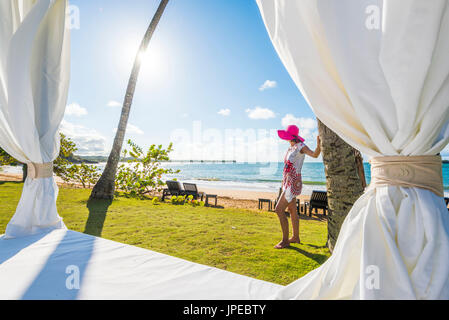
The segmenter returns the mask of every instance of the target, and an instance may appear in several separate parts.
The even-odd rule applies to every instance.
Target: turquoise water
[[[281,186],[283,167],[283,162],[266,164],[256,163],[200,163],[178,162],[171,162],[169,163],[164,163],[163,166],[182,171],[178,174],[163,176],[164,180],[176,178],[180,181],[195,183],[201,187],[207,188],[247,190],[277,192]],[[311,194],[312,190],[326,190],[325,182],[324,165],[320,163],[305,162],[302,170],[303,184],[302,194]],[[449,196],[449,164],[443,164],[443,181],[446,196]],[[2,170],[20,174],[22,171],[21,167],[3,167]],[[367,183],[369,184],[371,178],[370,173],[370,166],[368,162],[364,164]],[[104,162],[98,165],[100,172],[104,167]]]
[[[192,182],[200,185],[206,187],[245,189],[264,191],[277,191],[282,181],[283,163],[269,163],[271,164],[249,163],[174,163],[165,163],[163,167],[168,167],[182,171],[178,174],[168,176],[165,178],[176,178],[181,181]],[[302,175],[304,186],[303,194],[311,193],[311,190],[325,190],[325,180],[324,167],[323,163],[310,163],[304,163],[302,171]],[[449,193],[449,164],[443,164],[443,177],[445,193]],[[364,164],[367,183],[369,184],[371,178],[369,162]]]

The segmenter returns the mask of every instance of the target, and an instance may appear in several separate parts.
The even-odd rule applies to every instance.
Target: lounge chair
[[[168,188],[164,189],[163,190],[162,199],[160,200],[164,201],[165,197],[168,196],[175,196],[184,195],[186,194],[184,190],[183,190],[180,182],[178,181],[168,180],[170,181],[166,181],[166,184]]]
[[[186,195],[192,195],[195,200],[201,197],[201,201],[203,201],[203,198],[205,194],[204,192],[199,192],[196,184],[190,183],[183,183],[184,191]]]
[[[328,209],[328,205],[327,192],[325,191],[312,191],[312,194],[309,203],[309,216],[313,215],[312,214],[312,209],[315,209],[315,213],[318,213],[318,209],[323,209],[323,212],[325,216]]]

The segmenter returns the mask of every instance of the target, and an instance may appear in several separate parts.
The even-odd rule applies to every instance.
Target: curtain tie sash
[[[370,160],[371,168],[371,180],[370,187],[385,186],[391,186],[414,187],[429,190],[439,196],[444,197],[444,191],[442,173],[442,158],[439,156],[395,156],[375,157]]]
[[[46,178],[50,178],[53,177],[53,162],[48,162],[50,163],[27,163],[27,177],[34,179]]]

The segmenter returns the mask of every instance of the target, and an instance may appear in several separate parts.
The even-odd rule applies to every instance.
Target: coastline
[[[254,191],[247,190],[229,189],[205,188],[199,187],[199,191],[205,192],[207,194],[216,194],[218,199],[218,206],[222,206],[226,208],[253,209],[258,210],[258,198],[268,199],[272,200],[272,204],[274,207],[274,202],[278,195],[278,192]],[[300,199],[301,203],[310,199],[310,195],[301,195],[296,198]],[[263,210],[267,210],[267,205],[266,202],[263,206]]]
[[[274,206],[274,200],[278,197],[278,192],[245,190],[226,188],[212,188],[199,186],[199,191],[208,194],[213,194],[217,195],[217,204],[219,207],[243,209],[249,209],[258,210],[258,199],[261,198],[272,200]],[[12,173],[0,172],[0,181],[22,181],[22,174]],[[56,182],[60,187],[77,188],[81,186],[76,186],[70,185],[64,182],[59,178],[55,177]],[[297,197],[302,202],[311,198],[307,195],[301,195]],[[264,205],[264,210],[267,210],[267,204]]]

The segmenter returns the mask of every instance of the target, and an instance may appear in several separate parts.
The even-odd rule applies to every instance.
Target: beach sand
[[[258,210],[258,199],[260,198],[272,200],[272,204],[274,207],[274,201],[277,197],[279,193],[271,192],[263,192],[246,190],[202,188],[200,186],[199,190],[208,194],[212,194],[217,195],[217,206],[227,208],[253,209]],[[22,181],[22,174],[4,173],[0,173],[0,181]],[[55,177],[56,181],[59,186],[74,187],[73,185],[68,185],[59,178]],[[302,204],[305,201],[310,199],[310,196],[302,195],[297,197],[299,198]],[[213,206],[215,200],[211,198],[210,202]],[[267,205],[265,202],[263,209],[268,210]]]
[[[226,208],[237,208],[254,209],[258,209],[258,198],[268,199],[272,200],[272,203],[274,207],[274,202],[278,195],[278,193],[272,192],[264,192],[244,190],[224,189],[219,189],[199,188],[199,191],[203,191],[207,194],[213,194],[217,195],[218,201],[218,206],[222,206]],[[299,196],[298,199],[300,199],[302,204],[306,200],[310,200],[310,196]],[[266,211],[268,205],[265,203],[263,207]]]

